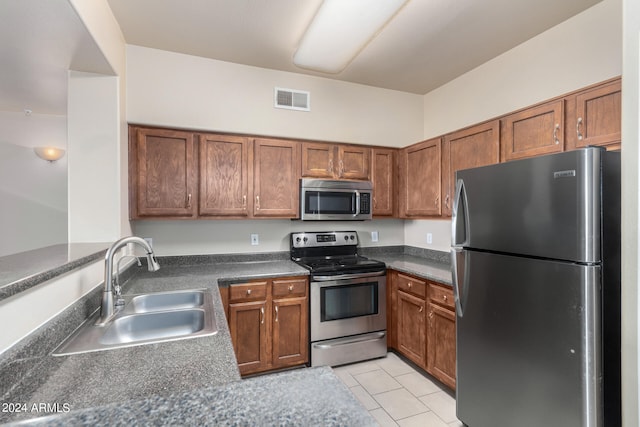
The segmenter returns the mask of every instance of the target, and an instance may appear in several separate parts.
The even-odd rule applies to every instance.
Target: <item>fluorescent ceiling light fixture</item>
[[[293,58],[294,64],[299,67],[329,73],[338,73],[344,69],[366,45],[370,42],[391,19],[408,0],[324,0],[306,31]]]

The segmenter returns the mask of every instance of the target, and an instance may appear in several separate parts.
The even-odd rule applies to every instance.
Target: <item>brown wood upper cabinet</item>
[[[193,134],[174,130],[142,128],[131,128],[129,137],[130,219],[157,217],[173,217],[188,218],[196,216],[197,197],[197,153]]]
[[[587,89],[571,96],[566,99],[567,112],[566,117],[566,139],[567,149],[581,148],[591,145],[605,146],[609,149],[620,149],[621,145],[621,80],[617,79],[601,85]]]
[[[324,143],[302,142],[302,177],[319,178],[342,179],[368,180],[370,176],[370,163],[371,149],[368,147],[343,144],[332,144]]]
[[[373,189],[373,216],[391,216],[395,214],[395,205],[396,197],[394,197],[396,181],[395,177],[396,149],[374,148],[371,151],[372,154],[371,159],[372,164],[371,169],[371,173]]]
[[[400,175],[400,216],[405,217],[441,216],[441,138],[434,138],[405,148],[400,151],[399,171]]]
[[[564,100],[558,100],[539,105],[504,117],[502,121],[502,157],[504,161],[531,157],[564,151]]]
[[[500,120],[495,120],[490,122],[484,123],[449,134],[444,137],[442,152],[442,191],[443,203],[442,216],[451,216],[452,207],[456,185],[455,178],[455,171],[476,167],[499,163],[500,159]]]
[[[229,216],[246,217],[250,213],[248,205],[252,198],[250,192],[251,167],[252,163],[250,159],[252,152],[248,138],[210,134],[201,134],[200,139],[200,163],[199,216]]]
[[[299,179],[300,175],[299,152],[300,142],[287,140],[271,139],[254,139],[254,149],[253,172],[254,176],[253,189],[254,193],[253,216],[258,217],[267,217],[294,218],[299,215]]]

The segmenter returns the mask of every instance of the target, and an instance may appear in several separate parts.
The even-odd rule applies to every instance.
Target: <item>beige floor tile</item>
[[[374,410],[370,411],[370,413],[378,423],[382,427],[397,427],[398,425],[389,415],[383,408],[379,408]]]
[[[351,391],[367,410],[371,411],[373,409],[380,408],[380,406],[376,400],[362,387],[358,385],[350,388]]]
[[[457,420],[456,415],[456,408],[455,399],[447,393],[442,391],[421,397],[420,401],[426,405],[442,419],[447,423],[449,423]]]
[[[356,375],[362,373],[380,369],[376,362],[372,360],[373,361],[367,361],[353,364],[349,365],[344,365],[339,367],[335,369],[344,369],[352,375]]]
[[[379,368],[376,370],[354,375],[353,376],[364,388],[369,393],[373,395],[403,387],[398,382],[385,371]]]
[[[410,373],[394,377],[399,383],[417,397],[425,396],[425,395],[442,391],[438,385],[420,373],[413,371]]]
[[[388,353],[386,358],[376,359],[376,363],[390,375],[394,377],[400,375],[409,373],[415,371],[412,367],[401,359],[394,353]]]
[[[461,421],[457,420],[452,422],[447,426],[452,427],[464,427],[463,423]]]
[[[394,420],[398,420],[419,414],[429,410],[424,404],[404,388],[390,391],[374,395],[374,398],[381,406]]]
[[[347,387],[353,387],[360,384],[356,381],[348,370],[343,367],[339,367],[337,368],[333,368],[334,372]]]
[[[435,413],[431,412],[427,412],[399,420],[397,422],[400,427],[448,427]]]

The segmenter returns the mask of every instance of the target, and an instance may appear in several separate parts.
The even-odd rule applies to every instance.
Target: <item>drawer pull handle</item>
[[[278,307],[276,304],[275,309],[275,322],[278,322]]]
[[[419,313],[422,313],[424,309],[424,307],[422,306],[420,306],[419,311]]]
[[[554,130],[553,135],[554,143],[557,145],[559,145],[559,141],[560,142],[557,135],[560,128],[560,124],[556,124]]]
[[[261,307],[261,324],[264,324],[265,316],[265,311],[264,307]]]

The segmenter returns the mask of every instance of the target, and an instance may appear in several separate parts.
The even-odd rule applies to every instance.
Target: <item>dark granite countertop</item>
[[[307,275],[308,271],[280,255],[273,257],[255,257],[258,261],[247,262],[248,257],[178,257],[160,258],[161,270],[154,274],[138,267],[124,286],[124,295],[185,289],[209,288],[214,296],[214,308],[219,332],[212,336],[68,356],[35,355],[30,351],[1,370],[2,377],[17,382],[12,388],[2,390],[2,402],[25,403],[27,408],[43,403],[72,411],[42,418],[46,413],[30,411],[26,413],[0,413],[0,422],[27,421],[49,425],[128,425],[144,424],[237,425],[311,424],[316,425],[377,425],[368,413],[328,368],[306,368],[244,380],[240,379],[218,287],[249,279],[284,276]],[[451,277],[446,253],[416,251],[399,248],[376,249],[363,255],[384,261],[391,268],[450,285]],[[59,336],[63,321],[55,319],[43,335]],[[6,375],[17,368],[13,378]]]
[[[110,243],[71,243],[69,244],[61,244],[0,257],[0,300],[4,299],[37,285],[45,281],[91,262],[104,256]]]
[[[365,248],[361,251],[365,256],[385,262],[388,268],[447,285],[452,285],[452,279],[450,263],[450,254],[446,252],[435,251],[408,247],[390,247],[383,250]]]
[[[208,288],[213,292],[215,313],[219,331],[212,336],[59,357],[48,355],[17,360],[18,364],[30,363],[34,365],[18,385],[3,394],[2,402],[23,404],[26,412],[0,412],[0,422],[25,422],[49,425],[259,425],[287,424],[344,425],[376,425],[374,420],[329,368],[306,368],[241,381],[218,288],[218,280],[229,282],[258,278],[308,274],[307,270],[288,260],[222,263],[185,266],[168,263],[154,274],[139,268],[125,284],[125,294],[184,289]],[[62,412],[43,418],[33,418],[47,415],[40,404],[49,405],[49,410]]]

